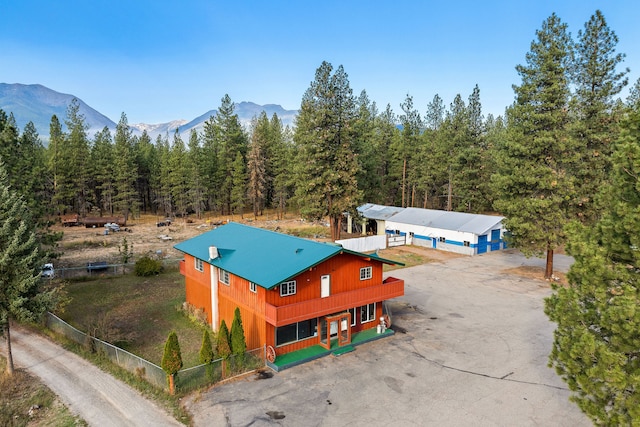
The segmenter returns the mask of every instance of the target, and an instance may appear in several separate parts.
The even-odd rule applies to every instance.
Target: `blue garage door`
[[[478,241],[477,252],[479,254],[485,253],[487,250],[487,235],[482,235],[478,237]]]
[[[491,249],[492,251],[496,250],[500,250],[500,230],[492,230],[491,233]]]

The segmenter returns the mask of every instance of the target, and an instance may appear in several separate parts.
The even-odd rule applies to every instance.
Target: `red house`
[[[330,349],[332,344],[341,346],[351,343],[351,334],[379,326],[384,315],[383,301],[404,295],[404,281],[390,277],[383,281],[383,265],[398,263],[372,255],[347,250],[336,244],[322,243],[235,223],[230,223],[176,245],[175,248],[185,254],[179,268],[185,278],[187,303],[204,310],[213,330],[218,330],[222,320],[231,326],[236,306],[240,309],[248,348],[258,348],[266,344],[270,358],[318,344]]]

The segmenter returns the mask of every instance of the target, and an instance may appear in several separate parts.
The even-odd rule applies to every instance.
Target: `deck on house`
[[[275,357],[277,359],[272,363],[267,361],[267,366],[278,372],[331,354],[338,356],[349,352],[355,350],[355,346],[394,335],[394,332],[391,328],[382,333],[377,333],[377,329],[373,328],[360,332],[352,334],[351,343],[347,345],[338,346],[337,340],[332,340],[331,350],[320,345],[316,345]]]

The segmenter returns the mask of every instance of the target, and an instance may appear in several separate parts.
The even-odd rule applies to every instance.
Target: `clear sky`
[[[364,89],[381,110],[389,104],[397,114],[407,94],[413,95],[415,107],[424,115],[428,104],[438,93],[448,107],[458,92],[465,101],[478,83],[484,113],[501,114],[514,98],[512,85],[521,83],[514,66],[522,63],[543,21],[554,12],[567,24],[574,38],[597,9],[602,11],[610,27],[619,37],[618,51],[627,54],[624,66],[631,68],[630,84],[640,78],[640,2],[636,0],[545,0],[383,1],[371,0],[273,1],[163,0],[0,0],[0,83],[41,84],[59,92],[73,94],[116,122],[124,111],[130,123],[160,123],[178,119],[192,119],[220,105],[220,100],[227,92],[234,102],[251,101],[260,104],[279,104],[288,109],[297,109],[322,60],[344,67],[355,95]]]

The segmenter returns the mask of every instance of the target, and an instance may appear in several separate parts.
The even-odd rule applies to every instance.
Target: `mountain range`
[[[65,131],[65,123],[67,107],[75,97],[78,101],[80,115],[84,115],[90,137],[107,126],[113,133],[116,127],[116,122],[105,116],[82,101],[78,96],[60,93],[39,84],[12,84],[0,83],[0,108],[8,115],[12,112],[18,127],[21,131],[30,120],[34,124],[42,141],[46,144],[49,138],[49,128],[52,115],[56,115]],[[191,120],[175,120],[167,123],[153,124],[146,124],[142,123],[129,125],[134,135],[141,135],[145,129],[153,140],[159,135],[173,134],[178,128],[183,140],[187,141],[192,128],[201,133],[206,120],[217,114],[217,110],[213,109]],[[260,105],[250,102],[235,103],[235,111],[242,125],[248,128],[252,118],[258,116],[263,110],[270,119],[275,112],[285,126],[291,126],[298,110],[286,110],[279,105],[273,104]]]

